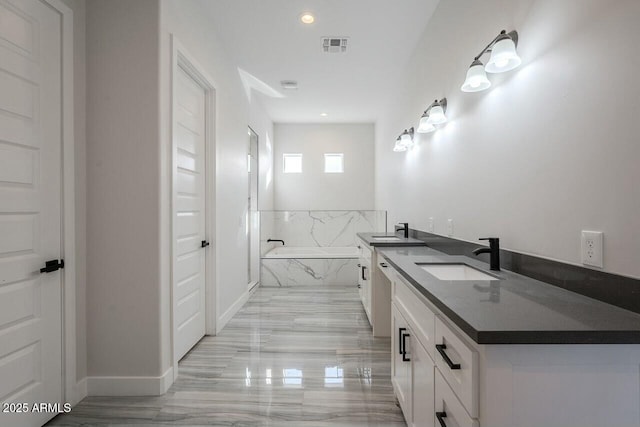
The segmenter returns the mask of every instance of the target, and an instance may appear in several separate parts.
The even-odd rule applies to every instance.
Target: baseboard
[[[258,286],[254,286],[252,289],[248,290],[241,295],[221,316],[219,316],[216,322],[216,333],[219,333],[229,321],[244,305],[253,293],[257,290]]]
[[[174,380],[173,367],[170,367],[162,376],[156,377],[87,377],[87,387],[88,396],[156,396],[165,394],[172,384]]]
[[[74,387],[73,394],[70,399],[70,405],[74,406],[84,399],[88,395],[87,390],[87,379],[86,377],[79,381],[78,381]]]

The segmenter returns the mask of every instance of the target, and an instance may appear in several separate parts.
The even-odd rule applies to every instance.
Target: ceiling
[[[393,91],[405,65],[409,59],[439,0],[207,0],[203,2],[210,12],[212,21],[231,58],[240,68],[284,95],[283,99],[257,94],[273,121],[278,123],[307,122],[375,122],[384,110],[385,102]],[[348,52],[344,54],[323,54],[321,40],[323,36],[349,36]],[[293,91],[281,89],[281,80],[297,80],[299,89]],[[312,12],[316,21],[308,26],[299,20],[303,12]]]

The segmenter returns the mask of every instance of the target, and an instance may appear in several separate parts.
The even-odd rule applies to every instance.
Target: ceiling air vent
[[[282,88],[286,90],[296,90],[298,89],[298,85],[297,81],[291,80],[282,80],[280,83]]]
[[[347,49],[348,41],[348,37],[322,37],[322,48],[324,53],[346,53]]]

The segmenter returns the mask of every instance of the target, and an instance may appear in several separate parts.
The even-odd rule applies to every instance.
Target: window
[[[344,168],[343,160],[344,156],[343,153],[327,153],[323,156],[325,156],[325,167],[324,169],[325,173],[344,173]]]
[[[302,154],[283,154],[283,173],[302,173]]]

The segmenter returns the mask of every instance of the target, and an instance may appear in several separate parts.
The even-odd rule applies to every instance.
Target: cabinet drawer
[[[474,418],[478,416],[478,353],[466,344],[438,316],[435,322],[435,362],[443,377],[460,400],[470,415]]]
[[[387,278],[393,283],[396,279],[396,274],[395,270],[384,258],[379,255],[378,256],[378,267]]]
[[[473,419],[469,415],[439,371],[436,368],[435,377],[435,403],[434,424],[439,427],[442,425],[438,419],[438,414],[443,421],[446,427],[479,427],[478,421]]]
[[[435,359],[435,321],[436,317],[433,311],[419,299],[410,288],[411,285],[405,282],[407,281],[397,273],[395,282],[393,299],[396,303],[412,328],[417,338],[425,348],[430,356]]]

